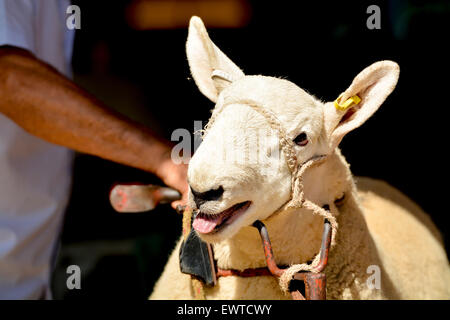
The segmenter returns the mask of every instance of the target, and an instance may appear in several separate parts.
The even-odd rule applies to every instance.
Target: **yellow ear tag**
[[[351,97],[348,99],[343,103],[342,104],[338,102],[341,99],[342,95],[342,94],[334,101],[334,105],[336,109],[344,111],[354,104],[356,105],[362,100],[358,97],[360,96],[355,95]]]

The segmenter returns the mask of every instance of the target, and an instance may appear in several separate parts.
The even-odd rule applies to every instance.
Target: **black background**
[[[209,29],[210,38],[246,73],[285,77],[319,98],[328,101],[335,99],[361,70],[375,61],[389,59],[397,62],[401,69],[399,82],[395,90],[376,114],[361,127],[344,138],[341,148],[355,175],[368,176],[385,180],[402,191],[427,211],[443,233],[448,251],[449,243],[447,142],[449,122],[447,117],[449,82],[449,39],[450,1],[251,1],[252,13],[249,25],[235,29]],[[147,298],[181,230],[181,218],[166,205],[150,213],[122,215],[113,212],[108,202],[108,193],[112,183],[134,181],[158,183],[158,179],[147,173],[86,155],[78,155],[75,163],[74,188],[62,236],[62,248],[53,282],[56,298]],[[114,108],[155,129],[169,139],[173,129],[186,128],[192,132],[194,120],[207,120],[213,103],[201,95],[190,77],[185,52],[187,29],[134,31],[125,24],[124,13],[128,1],[72,1],[82,9],[82,29],[77,31],[73,61],[76,82]],[[86,257],[93,243],[105,243],[107,248],[126,243],[131,249],[125,253],[109,249],[108,253],[99,254],[95,268],[83,276],[81,291],[64,291],[65,268],[68,264],[77,263],[77,259],[68,248],[73,248]],[[367,7],[375,3],[381,7],[381,30],[370,30],[366,27]],[[134,101],[137,94],[139,103],[134,108],[126,101]],[[101,69],[98,62],[108,60]],[[122,91],[121,100],[114,96]]]

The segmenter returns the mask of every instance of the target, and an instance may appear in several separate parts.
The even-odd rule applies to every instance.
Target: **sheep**
[[[192,224],[197,236],[212,245],[216,263],[219,268],[241,270],[266,266],[260,238],[252,223],[258,219],[266,223],[271,239],[275,258],[278,265],[296,266],[314,258],[319,251],[324,218],[305,207],[283,205],[294,200],[292,167],[297,168],[320,155],[325,155],[323,162],[305,169],[302,179],[303,196],[318,206],[328,204],[330,214],[336,223],[333,244],[325,271],[327,279],[327,299],[450,299],[450,268],[440,233],[429,217],[414,202],[386,183],[378,180],[352,176],[349,166],[338,146],[344,136],[370,118],[396,86],[399,75],[399,66],[391,61],[376,62],[362,71],[336,101],[324,103],[287,80],[270,77],[245,75],[210,39],[200,17],[191,17],[186,48],[192,76],[200,91],[216,104],[202,142],[190,162],[188,172],[189,192],[189,206],[200,209]],[[205,287],[206,299],[291,299],[274,276],[241,277],[220,277],[214,287]],[[180,272],[178,256],[182,240],[179,240],[149,299],[190,299],[194,298],[190,276]],[[250,145],[254,145],[264,161],[264,166],[248,162],[222,161],[223,156],[219,149],[244,155]],[[270,135],[276,139],[255,139],[254,130],[268,127],[269,118],[257,110],[253,104],[273,115],[282,127],[283,137],[272,129]],[[288,158],[284,152],[272,157],[283,138],[285,143],[294,142],[293,156]],[[379,274],[379,286],[370,282],[376,270]],[[241,209],[224,211],[240,203]],[[227,136],[232,136],[234,143],[230,146]]]

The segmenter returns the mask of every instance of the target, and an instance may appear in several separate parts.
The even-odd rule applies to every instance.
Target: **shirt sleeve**
[[[36,20],[35,17],[35,7],[32,0],[0,0],[0,45],[9,45],[19,47],[27,50],[35,54],[35,29],[34,29]]]

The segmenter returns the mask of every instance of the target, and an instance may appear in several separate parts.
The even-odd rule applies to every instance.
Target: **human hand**
[[[157,171],[156,174],[166,185],[177,190],[182,194],[182,199],[172,202],[171,205],[175,210],[179,204],[180,205],[185,206],[187,203],[188,191],[189,189],[187,181],[187,173],[188,165],[183,163],[179,164],[175,164],[170,158],[162,162]]]

